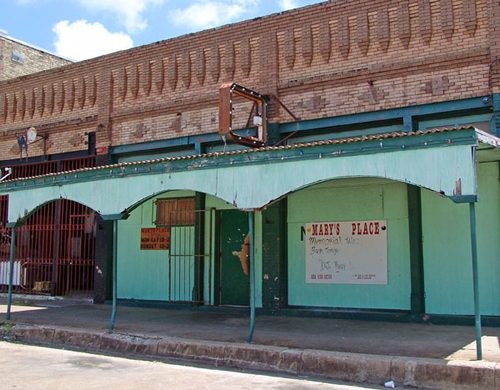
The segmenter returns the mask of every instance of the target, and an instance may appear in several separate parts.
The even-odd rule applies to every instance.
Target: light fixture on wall
[[[28,149],[29,144],[32,144],[42,140],[44,141],[44,148],[43,146],[44,155],[46,155],[46,147],[45,142],[47,138],[47,135],[39,135],[37,129],[32,126],[27,129],[24,134],[16,135],[16,138],[18,143],[20,154],[20,161],[23,157],[23,150],[25,151],[26,157],[26,162],[29,156]]]

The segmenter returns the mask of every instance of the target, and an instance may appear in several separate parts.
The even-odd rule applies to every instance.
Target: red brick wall
[[[97,146],[124,144],[217,131],[217,90],[222,82],[232,80],[266,94],[276,95],[299,119],[309,119],[486,95],[499,88],[498,63],[491,65],[492,59],[499,58],[499,0],[420,0],[398,1],[376,0],[338,0],[185,36],[121,52],[20,79],[0,83],[0,156],[13,159],[14,134],[31,125],[51,133],[49,154],[79,148],[68,141],[90,129],[97,130]],[[272,122],[291,121],[290,115],[273,103],[270,118]],[[248,117],[248,105],[237,103],[236,123],[243,126]],[[74,137],[61,135],[65,132],[73,132]]]

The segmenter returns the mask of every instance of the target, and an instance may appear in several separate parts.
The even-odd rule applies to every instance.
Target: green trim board
[[[146,200],[162,192],[176,190],[188,190],[200,192],[218,197],[240,209],[259,209],[289,193],[322,181],[350,177],[379,177],[421,186],[448,196],[456,195],[458,182],[460,195],[476,195],[475,162],[471,150],[478,143],[475,129],[466,128],[453,131],[431,132],[413,136],[398,136],[344,142],[337,140],[254,151],[238,151],[220,155],[205,155],[189,158],[166,159],[138,164],[133,163],[80,171],[73,173],[9,182],[0,184],[0,192],[7,190],[10,196],[9,209],[9,222],[22,218],[41,204],[60,198],[75,200],[104,215],[126,214]],[[95,192],[102,195],[96,198]]]
[[[169,157],[159,159],[125,163],[88,168],[67,172],[43,175],[31,178],[8,180],[0,184],[0,191],[17,191],[37,187],[52,186],[141,175],[154,175],[164,173],[173,173],[183,171],[233,167],[252,164],[268,164],[272,162],[338,157],[343,157],[420,149],[426,149],[443,146],[477,145],[478,141],[489,141],[486,137],[480,138],[478,131],[472,127],[466,126],[458,128],[450,128],[432,129],[410,133],[397,132],[388,134],[378,134],[359,136],[349,138],[324,140],[277,147],[266,147],[258,149],[246,149],[220,153],[218,152],[200,155]]]
[[[452,115],[468,115],[479,112],[484,113],[492,112],[492,100],[491,96],[483,96],[472,98],[420,105],[371,112],[361,113],[354,115],[345,115],[333,117],[286,123],[280,125],[280,130],[281,134],[293,133],[298,131],[304,134],[308,131],[316,131],[320,129],[339,127],[343,127],[355,124],[380,122],[378,123],[405,122],[407,118],[432,118],[443,114]],[[405,126],[407,131],[411,128]]]

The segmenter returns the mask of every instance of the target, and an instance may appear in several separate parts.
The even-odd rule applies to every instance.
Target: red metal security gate
[[[95,248],[96,226],[95,215],[92,210],[78,203],[66,200],[59,200],[46,205],[29,217],[25,224],[16,230],[16,247],[14,263],[14,291],[25,293],[80,296],[90,295],[93,290],[93,282],[95,263]],[[8,266],[10,243],[10,229],[2,228],[2,240],[0,256],[0,288],[6,290],[8,283]],[[8,203],[3,199],[2,205]]]
[[[25,223],[16,230],[16,244],[13,285],[15,292],[23,293],[80,296],[90,296],[93,292],[94,282],[96,225],[96,216],[92,209],[75,202],[63,199],[46,204],[29,217]],[[67,160],[17,166],[13,168],[13,178],[19,178],[86,167],[95,165],[94,157]],[[10,229],[6,228],[8,205],[8,196],[0,196],[0,291],[6,291],[8,286],[8,264],[10,248]]]

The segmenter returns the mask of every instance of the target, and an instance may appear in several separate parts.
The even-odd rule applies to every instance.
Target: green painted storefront
[[[482,315],[499,317],[500,242],[498,238],[500,215],[499,149],[497,138],[467,127],[460,128],[330,140],[250,151],[235,151],[194,156],[171,157],[145,162],[126,162],[106,167],[1,183],[0,191],[10,195],[9,219],[13,225],[22,224],[25,217],[42,205],[60,197],[74,200],[92,208],[106,220],[114,221],[116,299],[176,303],[195,303],[209,306],[248,305],[255,295],[253,306],[277,314],[283,309],[342,311],[369,311],[413,314],[415,319],[423,315],[472,315],[478,306]],[[382,284],[310,283],[306,281],[304,225],[315,222],[368,221],[383,220],[387,226],[387,282]],[[157,200],[195,198],[202,217],[193,224],[171,227],[171,250],[140,250],[141,229],[155,227]],[[478,280],[480,306],[474,305],[472,261],[470,205],[477,200]],[[256,268],[244,276],[237,253],[249,231],[253,232],[251,264]],[[175,242],[184,241],[180,265],[173,260]],[[203,256],[201,263],[194,260],[197,255]]]
[[[287,259],[283,259],[287,264],[288,306],[405,310],[411,310],[410,239],[407,190],[407,184],[378,179],[361,178],[330,181],[295,192],[287,197]],[[430,314],[473,315],[473,308],[469,237],[470,233],[467,205],[457,204],[431,191],[422,190],[423,259],[426,312]],[[388,285],[312,285],[305,282],[304,242],[301,238],[301,229],[305,223],[327,221],[375,220],[383,219],[388,221]],[[154,199],[159,198],[172,198],[194,196],[194,192],[172,191],[160,195],[145,202],[131,212],[129,218],[118,223],[118,298],[123,299],[169,301],[168,251],[140,251],[140,228],[154,227]],[[498,163],[479,163],[478,170],[478,184],[480,200],[477,206],[478,249],[481,292],[481,314],[493,316],[500,316],[500,285],[497,280],[500,273],[500,241],[497,233],[500,229],[500,182],[498,178]],[[214,249],[216,245],[215,221],[212,217],[212,237],[206,233],[206,253],[213,253],[205,266],[204,304],[214,304],[214,290],[207,287],[215,285],[215,272],[209,273],[209,268],[215,269],[216,253]],[[261,253],[262,217],[256,219],[256,258],[258,307],[262,307],[262,258]],[[206,209],[215,211],[235,210],[234,206],[211,196],[206,199]],[[207,217],[205,221],[207,231],[211,219]],[[192,291],[189,285],[184,291]]]

